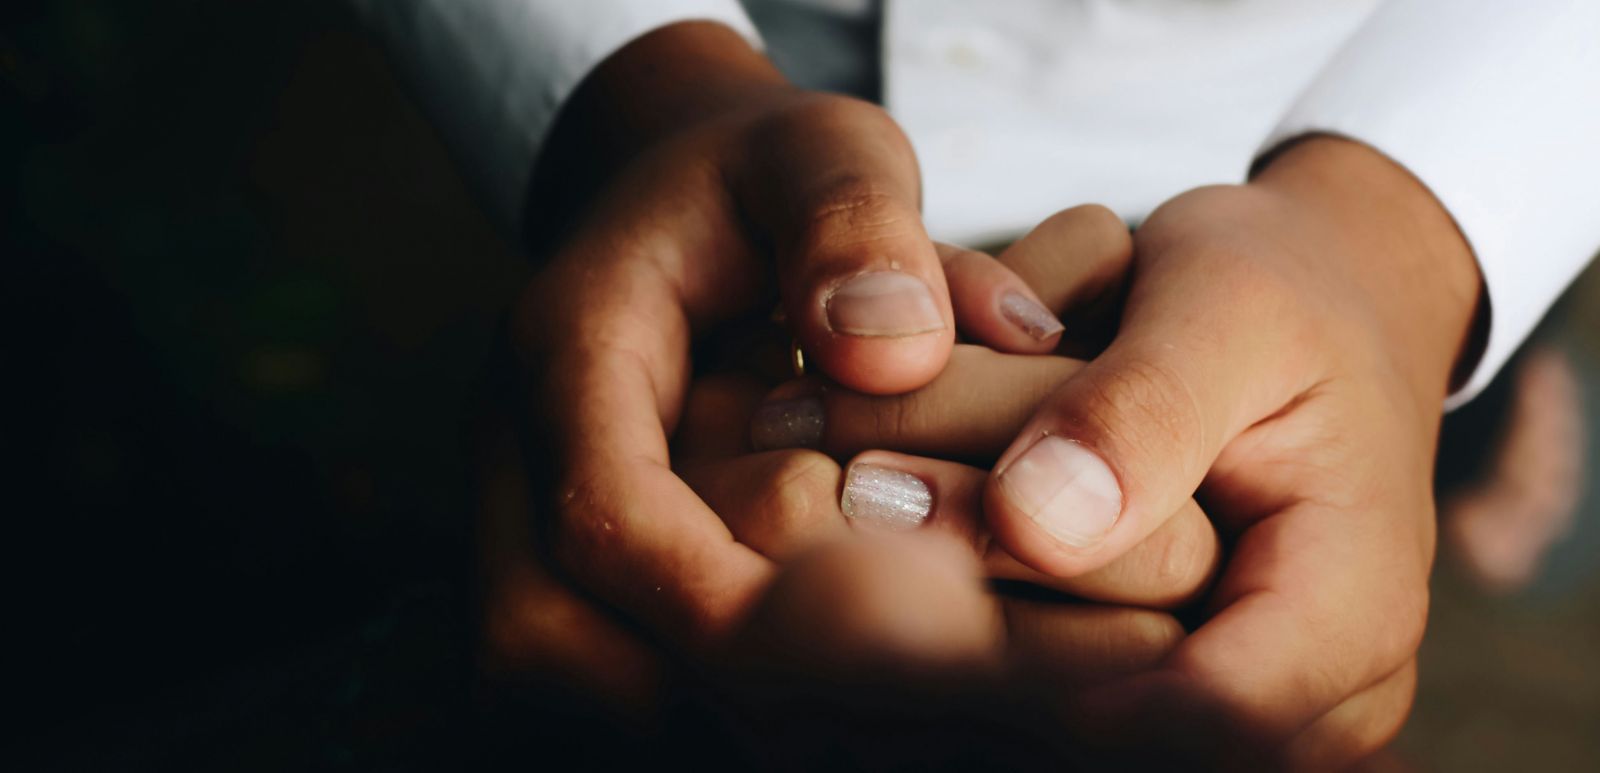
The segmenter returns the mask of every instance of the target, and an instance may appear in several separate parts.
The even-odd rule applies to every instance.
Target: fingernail
[[[752,417],[751,432],[752,446],[759,451],[788,448],[814,448],[820,446],[824,425],[824,412],[820,399],[813,397],[769,401],[759,406]]]
[[[900,531],[915,528],[924,522],[931,512],[932,496],[928,487],[920,478],[905,472],[867,463],[856,463],[849,468],[841,500],[841,509],[846,516],[877,527]]]
[[[1001,473],[999,481],[1003,491],[1013,504],[1049,534],[1066,545],[1085,549],[1099,543],[1111,529],[1119,517],[1122,499],[1118,481],[1107,464],[1096,454],[1080,444],[1049,435],[1043,437]]]
[[[839,286],[827,299],[826,308],[829,325],[833,331],[850,335],[891,337],[913,335],[943,329],[945,324],[938,307],[925,283],[909,274],[893,271],[860,274]]]
[[[1039,303],[1020,293],[1013,291],[1005,293],[1001,301],[1001,309],[1003,316],[1033,339],[1042,341],[1062,331],[1064,327],[1056,317],[1047,309]]]

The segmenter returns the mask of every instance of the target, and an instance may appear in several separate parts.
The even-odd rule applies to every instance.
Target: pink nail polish
[[[1064,328],[1060,321],[1043,306],[1025,295],[1012,291],[1005,294],[1001,300],[1000,306],[1003,317],[1035,340],[1043,341],[1061,332]]]

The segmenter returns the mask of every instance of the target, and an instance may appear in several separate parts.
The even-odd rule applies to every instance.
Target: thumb
[[[901,393],[925,385],[943,369],[954,342],[953,315],[940,259],[923,226],[919,210],[919,179],[914,153],[903,134],[886,113],[869,103],[820,95],[780,113],[760,129],[765,142],[734,187],[760,229],[771,238],[778,265],[779,283],[790,327],[811,363],[845,386],[871,394]]]
[[[1223,449],[1247,427],[1281,407],[1302,388],[1292,378],[1302,370],[1283,353],[1294,349],[1285,342],[1291,332],[1260,321],[1272,309],[1253,309],[1195,260],[1175,271],[1165,264],[1135,280],[1118,336],[1104,353],[1068,379],[1045,401],[998,462],[985,490],[985,514],[996,540],[1022,562],[1051,575],[1072,576],[1102,567],[1148,537],[1190,499]]]

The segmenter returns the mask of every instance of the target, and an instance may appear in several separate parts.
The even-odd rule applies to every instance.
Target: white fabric
[[[646,32],[680,21],[704,19],[726,23],[754,42],[760,39],[736,0],[351,0],[386,45],[387,50],[449,146],[490,217],[509,233],[518,234],[523,202],[537,152],[560,107],[588,72],[608,55]]]
[[[1141,219],[1167,198],[1198,185],[1241,181],[1258,147],[1288,105],[1371,9],[1371,0],[1278,0],[1097,2],[1086,0],[920,0],[887,6],[885,103],[913,140],[925,171],[925,214],[933,235],[950,241],[981,243],[1014,237],[1059,209],[1083,202],[1103,203],[1133,222]]]
[[[1198,184],[1241,181],[1257,154],[1303,132],[1333,132],[1365,142],[1407,167],[1440,198],[1472,244],[1484,273],[1493,310],[1488,350],[1457,403],[1480,390],[1600,245],[1600,0],[920,0],[889,0],[884,8],[883,65],[885,104],[910,135],[924,169],[926,221],[936,238],[975,244],[1014,237],[1053,211],[1087,201],[1104,202],[1130,220],[1140,220],[1164,199]],[[514,223],[539,143],[562,100],[589,69],[622,44],[653,27],[688,18],[721,20],[755,40],[749,21],[733,0],[356,0],[376,21],[501,222]],[[861,0],[768,0],[857,15],[867,6]]]
[[[1447,404],[1453,408],[1483,389],[1569,283],[1600,249],[1600,0],[1399,0],[1386,3],[1352,38],[1291,109],[1263,147],[1312,130],[1348,135],[1380,150],[1416,175],[1446,207],[1475,251],[1488,293],[1492,318],[1485,353],[1466,385]]]

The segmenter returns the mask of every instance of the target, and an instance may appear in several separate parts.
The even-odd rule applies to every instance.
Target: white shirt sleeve
[[[1263,147],[1267,150],[1296,135],[1325,131],[1365,142],[1408,169],[1435,194],[1452,216],[1474,250],[1485,281],[1491,312],[1487,348],[1466,385],[1446,402],[1454,408],[1480,392],[1566,287],[1600,248],[1600,0],[1390,0],[1377,9],[1305,91]]]
[[[518,239],[526,190],[537,154],[563,102],[590,71],[614,51],[647,32],[676,22],[700,19],[724,23],[759,44],[756,31],[736,0],[351,0],[385,46],[395,66],[442,135],[488,215],[507,233]]]

